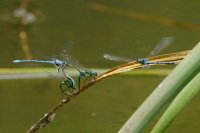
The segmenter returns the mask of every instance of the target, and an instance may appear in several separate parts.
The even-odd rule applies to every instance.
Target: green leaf
[[[200,69],[200,43],[198,43],[196,47],[192,50],[184,60],[169,74],[160,84],[144,102],[129,119],[123,126],[120,130],[119,133],[127,133],[131,132],[136,133],[140,132],[154,119],[156,115],[158,115],[162,108],[171,102],[174,98],[181,90],[184,86],[190,82],[197,73],[199,73]]]
[[[164,132],[164,130],[168,127],[178,114],[192,99],[200,90],[200,83],[199,85],[200,77],[200,73],[198,73],[184,88],[177,96],[173,101],[172,103],[160,119],[156,125],[151,132],[152,133],[157,133]]]

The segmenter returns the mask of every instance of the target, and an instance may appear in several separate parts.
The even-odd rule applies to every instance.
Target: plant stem
[[[159,133],[164,132],[164,131],[172,122],[178,114],[192,99],[200,90],[200,83],[199,85],[200,77],[200,73],[198,73],[184,88],[173,101],[172,103],[162,116],[156,125],[151,132],[152,133]]]
[[[119,133],[130,133],[130,132],[134,133],[138,133],[142,131],[151,121],[161,110],[161,109],[171,101],[173,100],[173,99],[188,82],[199,72],[200,68],[200,58],[199,54],[200,48],[200,43],[197,44],[197,45],[181,63],[168,75],[152,93],[143,103],[136,111],[128,120],[119,131]]]

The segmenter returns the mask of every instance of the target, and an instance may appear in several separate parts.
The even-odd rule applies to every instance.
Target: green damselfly
[[[84,82],[92,79],[96,77],[97,75],[98,77],[98,73],[91,70],[85,67],[81,64],[80,64],[78,60],[73,57],[68,53],[65,51],[64,51],[62,55],[63,57],[64,55],[65,61],[66,59],[68,63],[69,61],[70,66],[74,67],[79,73],[78,80],[78,87],[80,90],[81,86],[81,79],[85,77],[87,78],[85,79]]]

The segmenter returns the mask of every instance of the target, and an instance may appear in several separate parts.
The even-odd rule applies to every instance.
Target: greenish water
[[[38,22],[25,28],[28,35],[28,41],[30,50],[34,58],[43,58],[46,56],[52,56],[58,54],[68,43],[69,45],[72,41],[74,45],[71,52],[81,63],[88,67],[106,68],[115,66],[120,63],[109,62],[101,57],[105,53],[110,53],[133,57],[146,57],[155,45],[162,37],[169,36],[173,37],[174,41],[163,53],[175,52],[190,49],[199,42],[200,32],[195,32],[191,30],[175,27],[171,27],[125,16],[113,13],[97,11],[90,9],[92,3],[96,3],[125,10],[141,13],[152,16],[157,16],[169,19],[181,23],[186,23],[199,24],[200,19],[197,13],[200,12],[200,2],[196,1],[192,2],[184,0],[166,1],[165,2],[156,0],[152,1],[127,0],[125,1],[119,0],[115,1],[111,0],[109,2],[105,0],[86,1],[78,0],[69,2],[63,0],[58,2],[46,0],[42,1],[37,0],[32,2],[30,8],[40,12]],[[71,132],[76,133],[85,132],[110,133],[117,132],[129,117],[160,82],[165,77],[161,76],[116,76],[100,82],[83,93],[73,100],[56,114],[55,120],[48,126],[38,131],[51,133],[58,132]],[[48,111],[61,100],[61,96],[59,88],[59,80],[53,79],[26,79],[22,80],[8,80],[0,81],[0,105],[1,109],[0,116],[0,132],[24,132],[28,130],[33,123],[39,120],[44,113]],[[11,13],[17,6],[16,0],[10,1],[4,0],[0,2],[0,62],[0,67],[29,67],[34,65],[15,65],[10,62],[14,59],[24,59],[25,57],[20,45],[18,35],[19,29],[16,24],[11,24],[10,21],[5,20],[5,15]],[[172,125],[167,131],[169,133],[175,133],[179,132],[184,133],[192,132],[195,133],[200,131],[200,119],[199,114],[200,110],[199,101],[200,100],[198,95],[179,115]],[[153,124],[144,131],[149,132]]]
[[[89,89],[73,100],[66,106],[59,111],[58,111],[54,120],[51,124],[39,131],[40,132],[46,132],[50,133],[57,132],[72,132],[76,133],[83,132],[97,132],[101,133],[103,132],[108,133],[117,132],[118,130],[128,118],[159,83],[164,77],[159,77],[149,76],[145,77],[139,76],[135,77],[127,76],[116,76],[99,83]],[[15,80],[13,81],[1,81],[0,88],[0,97],[1,113],[0,118],[1,128],[1,132],[24,132],[46,112],[61,100],[60,91],[58,87],[59,82],[55,80]],[[183,110],[173,124],[168,130],[169,133],[186,132],[198,132],[200,119],[198,113],[200,111],[199,104],[199,95],[192,102],[192,103]],[[148,132],[152,125],[145,131]]]

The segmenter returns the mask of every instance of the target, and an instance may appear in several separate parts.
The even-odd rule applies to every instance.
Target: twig
[[[55,115],[55,112],[59,110],[62,107],[68,103],[74,98],[94,84],[101,80],[114,75],[120,73],[128,71],[135,69],[141,68],[144,66],[134,61],[132,62],[131,62],[124,64],[118,66],[113,68],[110,70],[98,76],[82,87],[79,92],[70,97],[65,98],[59,103],[55,106],[47,113],[35,124],[26,132],[29,133],[33,133],[35,132],[42,127],[47,125],[48,124],[52,121],[52,119],[51,117]],[[169,61],[173,61],[177,63],[178,63],[190,52],[188,51],[182,51],[184,52],[179,52],[170,54],[166,54],[158,56],[156,56],[148,58],[148,60],[153,62],[154,61],[165,61],[165,62]],[[149,64],[152,65],[160,65],[158,64]]]

